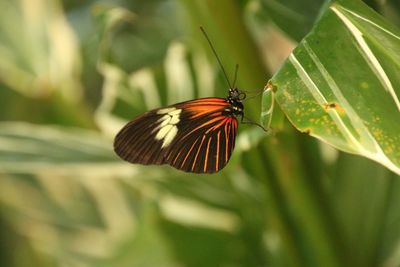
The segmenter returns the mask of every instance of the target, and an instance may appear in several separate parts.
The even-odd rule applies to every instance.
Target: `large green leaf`
[[[313,30],[301,43],[289,57],[278,73],[272,78],[270,86],[276,90],[275,98],[283,111],[296,128],[328,143],[341,150],[363,156],[378,162],[400,175],[400,64],[400,31],[390,24],[359,0],[338,0],[330,4]]]

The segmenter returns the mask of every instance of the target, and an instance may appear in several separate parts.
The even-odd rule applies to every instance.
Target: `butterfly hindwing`
[[[164,108],[152,110],[140,116],[127,124],[117,135],[114,142],[114,149],[120,157],[132,163],[149,164],[168,164],[176,168],[187,172],[202,173],[211,173],[219,171],[227,164],[234,147],[237,128],[237,119],[226,111],[231,107],[224,98],[203,98],[180,103]]]

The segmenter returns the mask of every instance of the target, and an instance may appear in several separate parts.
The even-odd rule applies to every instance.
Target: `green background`
[[[398,172],[400,153],[399,111],[393,97],[381,81],[383,72],[393,86],[394,94],[399,95],[400,7],[397,0],[383,1],[239,0],[64,1],[52,0],[6,0],[0,2],[0,259],[1,266],[132,266],[137,267],[192,266],[377,266],[400,267],[400,181]],[[199,29],[200,24],[206,29],[231,79],[235,68],[239,64],[238,87],[255,96],[268,84],[273,90],[244,102],[246,116],[272,128],[268,135],[256,126],[240,125],[235,150],[227,167],[216,175],[196,175],[184,173],[167,166],[138,166],[123,162],[112,151],[113,136],[128,120],[150,109],[198,97],[214,96],[226,97],[228,86],[206,40]],[[382,68],[380,72],[370,66],[354,34],[332,8],[342,12],[360,33]],[[320,92],[334,108],[315,98],[315,92]],[[350,133],[345,137],[338,126],[339,120]],[[384,154],[373,154],[376,142]]]

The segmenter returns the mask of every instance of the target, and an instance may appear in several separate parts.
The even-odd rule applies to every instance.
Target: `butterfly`
[[[114,142],[114,150],[118,156],[129,162],[147,165],[153,164],[157,165],[168,164],[182,171],[196,173],[216,173],[226,166],[234,149],[238,125],[237,117],[241,117],[242,122],[256,125],[267,131],[260,125],[250,121],[244,122],[244,107],[242,101],[246,98],[246,94],[235,87],[238,65],[236,65],[235,77],[232,86],[229,80],[224,68],[208,36],[202,27],[200,27],[212,50],[220,66],[229,87],[227,98],[210,97],[191,100],[160,108],[149,111],[131,121],[122,128],[116,136]]]
[[[114,150],[118,156],[129,162],[147,165],[153,164],[157,165],[168,164],[182,171],[196,173],[216,173],[226,166],[234,148],[238,125],[238,115],[243,119],[244,109],[242,102],[247,95],[236,88],[230,88],[226,98],[213,97],[196,99],[152,110],[134,119],[124,126],[116,136],[114,142]]]

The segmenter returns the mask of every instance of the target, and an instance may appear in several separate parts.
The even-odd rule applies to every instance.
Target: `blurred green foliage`
[[[277,105],[272,119],[273,133],[267,136],[258,128],[241,125],[234,154],[227,167],[216,175],[196,175],[180,172],[167,166],[138,166],[122,162],[112,151],[113,136],[127,120],[152,108],[197,97],[226,95],[227,86],[218,65],[197,26],[204,25],[231,77],[236,63],[240,65],[238,84],[241,89],[257,92],[262,89],[295,47],[317,23],[322,7],[329,3],[321,1],[229,0],[74,1],[42,0],[7,0],[0,3],[0,221],[0,262],[5,266],[127,266],[154,267],[177,266],[380,266],[391,267],[400,266],[399,246],[400,242],[400,182],[398,175],[368,159],[343,153],[294,129]],[[365,1],[393,25],[399,26],[400,5],[394,1]],[[260,97],[245,102],[246,114],[256,121],[261,112]],[[357,0],[352,0],[355,6],[362,4]]]

